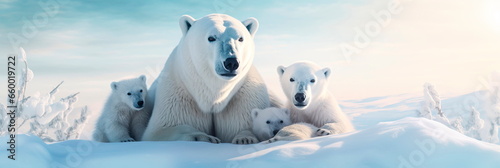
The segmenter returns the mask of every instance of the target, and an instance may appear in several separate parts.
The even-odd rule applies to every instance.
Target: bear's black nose
[[[143,106],[144,102],[145,101],[140,100],[142,101],[138,101],[137,103],[141,108]]]
[[[224,64],[224,68],[229,71],[233,71],[237,69],[238,69],[239,65],[239,64],[236,58],[228,58],[222,63]]]
[[[276,135],[278,132],[278,130],[274,130],[273,133],[273,135]]]
[[[301,103],[305,101],[306,97],[307,96],[303,93],[298,93],[294,96],[295,98],[295,100],[299,103]]]

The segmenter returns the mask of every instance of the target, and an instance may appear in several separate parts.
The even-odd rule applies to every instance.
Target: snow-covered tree
[[[21,46],[20,51],[21,57],[18,58],[19,62],[25,63],[23,64],[25,65],[20,64],[19,63],[20,67],[16,68],[21,72],[16,73],[18,74],[18,80],[17,78],[18,84],[18,92],[17,92],[19,96],[16,98],[18,98],[17,102],[19,102],[21,100],[25,99],[25,94],[27,83],[32,80],[34,75],[33,74],[32,70],[28,67],[28,61],[27,63],[26,53],[25,51]]]
[[[465,130],[462,124],[463,122],[463,121],[462,117],[457,117],[451,124],[452,128],[457,131],[463,134],[464,134],[464,130]]]
[[[55,95],[63,82],[59,83],[53,90],[46,94],[41,94],[38,92],[31,96],[26,97],[25,94],[27,87],[27,83],[34,77],[33,72],[29,69],[24,49],[21,48],[21,56],[19,59],[18,68],[18,117],[16,122],[20,124],[17,127],[17,133],[29,133],[38,136],[47,142],[61,141],[73,138],[78,138],[84,123],[87,117],[87,109],[85,106],[78,115],[77,112],[73,112],[74,104],[77,100],[78,93],[76,93],[60,99],[56,102]],[[24,62],[24,66],[20,64]],[[76,119],[74,119],[76,114]]]
[[[499,142],[498,131],[498,125],[493,122],[490,122],[490,126],[488,131],[489,135],[488,139],[484,139],[492,143],[497,143]]]
[[[449,120],[444,113],[441,106],[441,100],[439,94],[435,89],[433,85],[425,82],[424,86],[424,90],[423,94],[424,94],[422,105],[419,115],[419,117],[422,117],[437,121],[442,123],[450,127],[452,126]],[[437,114],[434,118],[432,114],[432,113],[435,109]]]
[[[500,142],[498,132],[500,124],[500,73],[494,73],[491,78],[486,94],[483,118],[481,118],[481,113],[475,108],[472,106],[468,117],[465,121],[460,114],[456,114],[454,119],[448,119],[441,106],[441,101],[439,94],[431,84],[427,83],[424,86],[424,92],[422,105],[420,110],[417,111],[417,116],[427,118],[441,123],[453,129],[470,137],[487,142],[496,143]]]
[[[473,107],[471,109],[471,113],[466,127],[468,136],[472,137],[479,140],[482,140],[481,135],[481,131],[483,130],[484,124],[484,119],[483,121],[480,117],[480,113]]]
[[[435,109],[436,105],[436,103],[432,96],[428,91],[427,83],[424,85],[423,100],[418,116],[421,117],[426,118],[431,120],[433,119],[432,114],[432,110]]]
[[[486,111],[487,119],[485,122],[488,124],[485,124],[488,130],[483,136],[483,139],[490,142],[495,143],[496,143],[500,142],[499,140],[498,133],[498,128],[500,124],[500,73],[497,72],[492,74],[490,79],[488,91],[486,95],[486,105],[485,109]]]

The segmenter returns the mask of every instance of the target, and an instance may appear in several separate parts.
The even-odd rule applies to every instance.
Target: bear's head
[[[118,101],[125,103],[131,109],[137,110],[141,110],[144,106],[145,104],[147,93],[146,79],[145,75],[141,75],[140,77],[131,79],[127,79],[116,82],[111,82],[112,93],[116,95],[115,98],[118,98]]]
[[[242,22],[230,16],[222,14],[211,14],[197,20],[187,15],[182,16],[179,21],[183,36],[180,44],[182,48],[183,52],[189,52],[180,58],[192,63],[192,67],[185,68],[195,68],[197,73],[202,75],[202,77],[210,80],[217,79],[225,81],[241,79],[249,70],[252,64],[254,55],[254,43],[253,39],[259,25],[255,18],[250,18]]]
[[[303,110],[307,108],[312,102],[324,95],[327,90],[325,89],[328,84],[328,78],[331,72],[330,68],[321,68],[317,65],[313,63],[309,62],[297,62],[287,67],[279,66],[277,70],[280,77],[280,81],[283,90],[289,102],[293,104],[293,107],[299,110]]]
[[[253,121],[253,125],[252,129],[254,133],[260,141],[268,140],[276,135],[282,128],[291,124],[290,113],[288,109],[283,109],[274,107],[270,107],[265,109],[259,109],[257,108],[252,110],[251,114]]]

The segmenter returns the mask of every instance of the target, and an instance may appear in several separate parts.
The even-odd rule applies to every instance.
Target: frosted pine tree
[[[457,117],[451,124],[452,128],[457,131],[463,134],[465,133],[465,129],[462,124],[463,122],[463,121],[462,117]]]
[[[481,130],[483,129],[484,125],[484,119],[483,121],[480,117],[480,113],[473,107],[471,109],[471,114],[469,119],[467,123],[467,132],[468,136],[472,137],[479,140],[482,140],[481,135]]]
[[[423,97],[424,95],[423,100],[418,116],[432,120],[433,120],[432,114],[432,110],[435,109],[436,105],[436,103],[433,97],[429,92],[428,90],[427,83],[424,85]]]
[[[484,129],[482,132],[482,140],[493,143],[498,143],[499,142],[498,128],[500,124],[500,73],[496,73],[492,73],[487,85],[488,87],[488,92],[484,95],[486,96],[485,100],[486,100],[484,108],[486,112],[486,116],[485,120]]]
[[[490,136],[489,140],[488,138],[489,142],[494,143],[498,143],[499,141],[498,128],[499,130],[498,126],[499,128],[498,124],[494,123],[495,122],[490,122],[491,125],[489,131]]]
[[[20,48],[21,54],[18,65],[18,109],[19,116],[17,120],[18,126],[18,133],[29,133],[37,136],[46,142],[64,141],[65,140],[79,137],[82,127],[87,118],[87,107],[83,107],[80,113],[74,112],[74,104],[77,100],[78,93],[73,94],[59,100],[56,100],[55,96],[63,82],[60,83],[48,93],[42,95],[38,92],[33,95],[25,97],[28,82],[34,77],[33,73],[29,68],[24,49]],[[76,119],[74,119],[69,116],[76,116]]]
[[[444,124],[449,127],[453,127],[449,120],[444,113],[441,106],[441,100],[439,94],[435,89],[433,85],[425,82],[424,87],[424,98],[420,112],[419,116],[422,117],[437,121]],[[434,118],[431,112],[435,110],[437,115]]]
[[[19,67],[17,68],[18,72],[18,80],[17,78],[18,84],[18,94],[19,94],[17,103],[18,102],[19,102],[26,98],[25,97],[26,86],[28,82],[32,80],[34,75],[31,69],[29,69],[25,51],[21,46],[20,49],[20,53],[21,57],[18,58],[19,62]]]

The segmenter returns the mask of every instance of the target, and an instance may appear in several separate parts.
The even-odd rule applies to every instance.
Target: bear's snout
[[[235,58],[228,58],[222,63],[224,64],[224,68],[229,71],[234,71],[238,69],[239,68],[239,64],[237,59]]]
[[[137,104],[139,107],[140,108],[142,108],[144,104],[144,101],[140,100],[142,101],[138,101]]]
[[[278,132],[280,130],[273,130],[273,136],[275,136]]]
[[[303,103],[305,101],[306,97],[307,96],[303,93],[297,93],[294,97],[297,102],[299,103]]]

